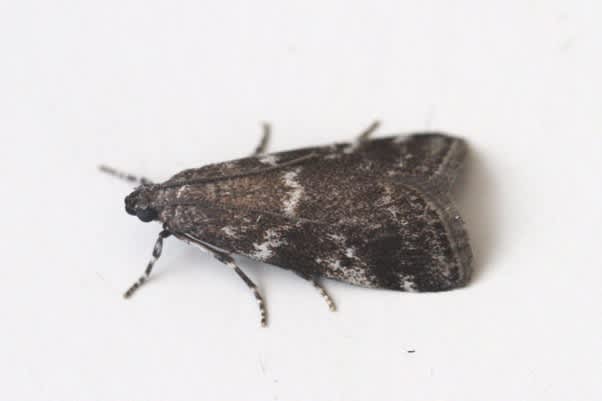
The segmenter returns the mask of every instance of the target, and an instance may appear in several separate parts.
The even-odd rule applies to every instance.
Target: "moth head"
[[[128,214],[137,216],[142,222],[149,222],[157,219],[158,215],[158,211],[152,204],[152,187],[149,185],[142,185],[134,190],[134,191],[125,198],[125,209]]]

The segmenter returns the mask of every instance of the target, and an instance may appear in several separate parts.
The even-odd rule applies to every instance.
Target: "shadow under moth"
[[[470,278],[472,254],[464,224],[450,198],[451,187],[465,158],[467,147],[462,139],[438,133],[425,133],[370,139],[379,123],[374,123],[351,142],[266,154],[270,128],[264,124],[264,134],[255,152],[249,157],[181,171],[163,183],[156,183],[101,165],[101,170],[139,185],[125,200],[125,211],[144,222],[157,221],[163,225],[144,274],[123,295],[128,298],[148,279],[156,260],[160,257],[164,238],[171,236],[199,246],[235,272],[252,291],[259,305],[262,326],[266,326],[267,316],[263,299],[258,289],[237,264],[232,255],[241,255],[290,270],[316,287],[333,311],[336,306],[321,285],[320,278],[329,278],[360,286],[414,292],[445,291],[465,285]]]

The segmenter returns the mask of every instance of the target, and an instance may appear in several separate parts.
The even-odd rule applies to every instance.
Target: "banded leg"
[[[332,311],[336,311],[336,306],[332,299],[319,282],[318,280],[318,276],[307,276],[300,274],[299,275],[299,276],[311,282],[314,287],[315,287],[326,302],[331,312]]]
[[[246,284],[250,288],[254,295],[256,299],[260,312],[260,322],[262,327],[266,327],[267,323],[267,314],[264,301],[255,284],[251,280],[237,265],[234,260],[230,255],[212,250],[210,250],[213,254],[216,259],[223,263],[227,266],[233,269],[237,274]]]
[[[139,185],[145,185],[152,184],[152,181],[146,178],[133,175],[113,168],[105,165],[99,165],[100,172],[101,171],[117,178]]]
[[[155,243],[152,254],[152,257],[147,266],[144,273],[124,294],[124,298],[128,298],[132,296],[149,278],[151,272],[155,263],[159,258],[161,256],[163,243],[163,239],[168,237],[172,234],[168,230],[164,230],[159,233],[158,238]]]
[[[266,152],[269,142],[271,134],[271,126],[267,123],[263,123],[262,125],[263,133],[260,142],[253,153],[252,156],[258,156],[263,154]]]
[[[358,142],[362,142],[368,140],[369,137],[379,128],[380,124],[381,123],[377,120],[376,120],[368,127],[362,132],[358,135],[357,140]]]

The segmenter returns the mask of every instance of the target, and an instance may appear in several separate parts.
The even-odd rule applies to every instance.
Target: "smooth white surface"
[[[22,1],[0,5],[0,165],[2,174],[0,398],[4,400],[328,400],[594,400],[602,398],[601,260],[600,256],[602,143],[600,1],[224,1]],[[350,139],[377,117],[384,122],[380,135],[428,129],[445,130],[468,138],[473,155],[460,186],[459,203],[473,240],[476,273],[472,284],[463,290],[436,294],[412,294],[356,288],[333,282],[325,283],[340,309],[332,314],[313,288],[289,272],[243,260],[240,264],[258,284],[269,305],[269,329],[259,328],[256,302],[234,273],[196,249],[169,238],[151,282],[128,302],[120,295],[143,270],[160,227],[142,223],[124,213],[122,201],[130,187],[97,172],[101,162],[161,180],[184,168],[244,156],[255,148],[263,119],[274,123],[273,151]]]

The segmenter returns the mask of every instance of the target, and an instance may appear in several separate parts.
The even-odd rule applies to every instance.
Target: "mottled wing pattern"
[[[448,189],[456,175],[465,152],[465,145],[461,140],[443,135],[429,134],[379,139],[365,142],[304,149],[222,163],[180,173],[165,184],[182,183],[170,187],[163,192],[164,203],[160,217],[175,234],[215,246],[230,252],[241,254],[307,275],[316,274],[363,286],[415,291],[436,291],[457,287],[469,280],[471,252],[462,222],[448,197]],[[235,178],[221,179],[201,184],[185,184],[192,180],[240,175]],[[274,169],[279,165],[309,155],[314,155],[300,163]],[[263,173],[243,175],[264,169]]]
[[[359,152],[363,157],[359,165],[363,168],[370,168],[374,171],[383,171],[390,175],[409,176],[419,177],[424,180],[435,181],[439,185],[443,184],[448,189],[453,183],[465,158],[467,149],[466,143],[461,139],[436,133],[425,133],[421,134],[405,135],[372,140],[363,145],[363,150]]]
[[[349,144],[345,143],[319,147],[312,147],[234,160],[182,171],[169,179],[166,183],[173,183],[206,178],[216,178],[246,173],[250,171],[272,168],[281,164],[305,157],[311,154],[315,154],[317,160],[339,160],[343,157],[354,164],[353,168],[360,172],[381,175],[385,173],[389,175],[397,174],[407,176],[416,176],[428,179],[435,177],[452,184],[466,155],[466,143],[461,139],[437,133],[422,133],[418,134],[396,136],[374,139],[363,143],[357,142]]]

